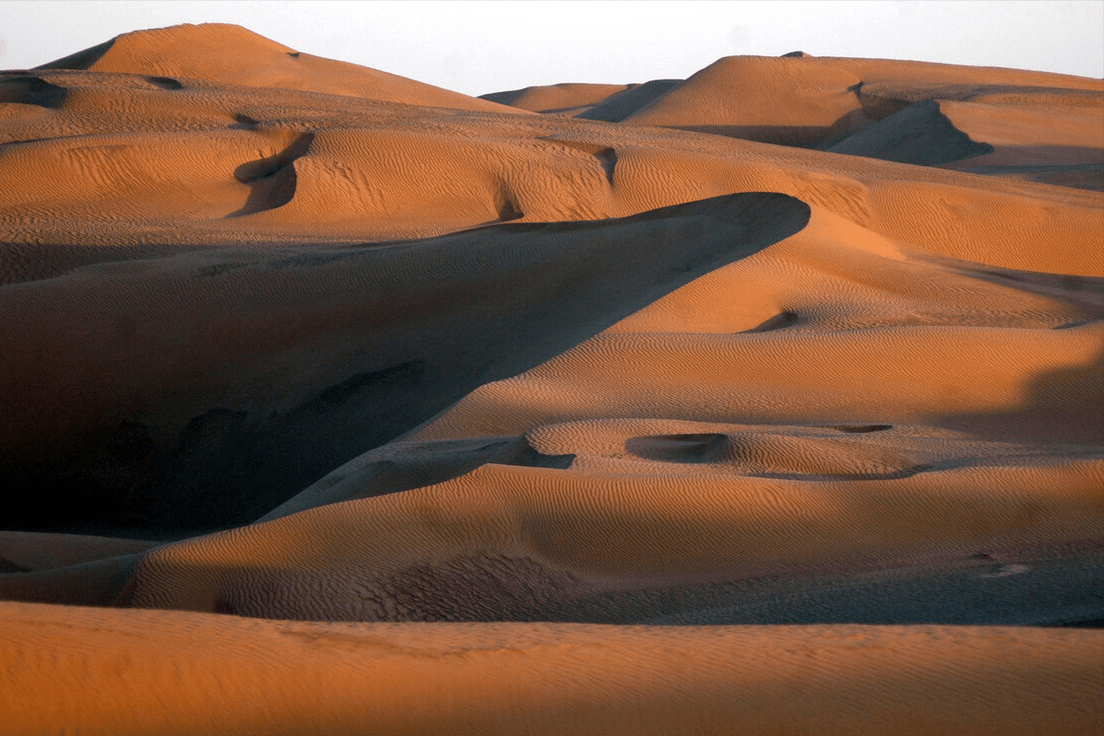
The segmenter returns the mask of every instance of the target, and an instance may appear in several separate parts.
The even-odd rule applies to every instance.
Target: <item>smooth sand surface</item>
[[[301,53],[238,26],[212,23],[197,25],[188,24],[123,34],[105,43],[38,67],[42,69],[78,69],[96,72],[147,76],[147,82],[172,92],[184,88],[180,78],[216,81],[223,85],[286,89],[404,103],[470,110],[496,110],[500,107],[481,100],[373,69]]]
[[[1098,664],[1104,641],[1100,631],[985,627],[871,627],[857,626],[673,628],[495,624],[383,625],[283,622],[173,612],[78,609],[2,603],[0,698],[6,733],[76,732],[91,734],[363,734],[666,734],[796,733],[853,734],[1033,734],[1056,731],[1073,735],[1098,733],[1104,675]]]
[[[0,73],[0,483],[9,498],[0,530],[0,734],[372,733],[573,734],[1095,734],[1104,715],[1104,82],[1017,70],[858,59],[728,57],[683,80],[533,87],[472,98],[365,68],[301,54],[240,27],[211,24],[133,32],[35,69]]]
[[[143,551],[158,544],[151,541],[80,535],[56,534],[37,532],[3,531],[0,535],[0,564],[5,568],[5,572],[21,572],[52,569]]]
[[[605,101],[609,98],[634,88],[639,85],[617,85],[566,83],[553,85],[528,87],[523,89],[481,95],[482,99],[534,112],[560,114],[576,114]]]

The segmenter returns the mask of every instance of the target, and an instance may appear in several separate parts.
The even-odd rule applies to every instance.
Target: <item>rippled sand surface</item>
[[[366,733],[592,734],[1096,734],[1104,714],[1104,81],[1036,72],[867,59],[727,57],[689,77],[622,85],[562,84],[472,97],[293,50],[233,25],[140,30],[35,69],[0,73],[0,485],[9,491],[0,537],[0,734]]]

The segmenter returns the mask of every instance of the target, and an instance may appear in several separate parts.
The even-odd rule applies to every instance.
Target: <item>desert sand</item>
[[[211,24],[132,32],[35,69],[0,72],[0,477],[8,494],[0,529],[0,734],[416,734],[1097,734],[1104,715],[1104,80],[1017,70],[867,59],[727,57],[683,79],[528,87],[473,98],[382,72],[301,53],[236,26]]]

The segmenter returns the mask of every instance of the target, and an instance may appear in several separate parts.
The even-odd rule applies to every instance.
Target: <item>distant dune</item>
[[[470,97],[367,68],[302,54],[237,26],[208,24],[132,32],[34,69],[0,73],[0,485],[8,491],[0,547],[0,734],[415,733],[482,734],[1096,734],[1104,718],[1104,82],[1021,70],[795,55],[724,58],[684,80],[540,86]]]
[[[642,85],[606,88],[600,85],[558,85],[482,96],[486,99],[537,112],[571,113],[580,118],[680,129],[923,165],[943,165],[966,170],[1101,191],[1104,170],[1104,81],[1080,77],[1005,69],[880,60],[821,58],[800,54],[781,58],[726,57],[685,80],[655,80]]]
[[[181,78],[211,81],[219,85],[284,89],[392,102],[470,110],[501,111],[500,107],[471,97],[373,69],[301,53],[237,26],[225,24],[178,25],[123,34],[105,43],[38,67],[39,70],[77,70],[145,76],[154,85],[170,90],[184,89]]]

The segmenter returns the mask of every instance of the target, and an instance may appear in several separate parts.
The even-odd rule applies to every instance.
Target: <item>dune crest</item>
[[[777,57],[726,57],[684,80],[657,80],[611,92],[605,100],[553,110],[533,101],[553,93],[553,88],[532,88],[523,94],[501,93],[483,97],[542,113],[572,114],[579,118],[672,128],[930,166],[943,166],[979,173],[1100,191],[1104,188],[1104,137],[1100,125],[1104,108],[1104,84],[1099,80],[1047,73],[884,60],[810,57],[800,51]]]
[[[322,247],[199,250],[127,264],[109,263],[0,290],[6,332],[3,411],[12,419],[0,435],[5,455],[1,473],[9,484],[37,483],[43,492],[22,523],[39,524],[57,516],[56,503],[77,504],[76,518],[129,519],[129,523],[204,525],[247,522],[302,489],[329,470],[412,428],[481,384],[525,370],[561,352],[697,276],[788,236],[805,225],[809,209],[798,200],[780,194],[739,194],[653,211],[614,221],[504,225],[422,241],[327,250]],[[300,139],[271,163],[275,177],[294,164],[288,151],[313,145]],[[75,302],[95,309],[89,322],[73,323],[68,310]],[[165,385],[176,386],[172,401],[158,396]],[[306,345],[297,339],[305,329],[312,334]]]
[[[278,88],[403,103],[471,110],[503,111],[498,105],[370,68],[301,53],[236,25],[219,23],[205,23],[197,25],[188,24],[126,33],[97,46],[37,67],[42,70],[69,69],[97,72],[152,75],[153,83],[171,90],[181,90],[184,86],[177,78],[196,79],[228,85]]]

